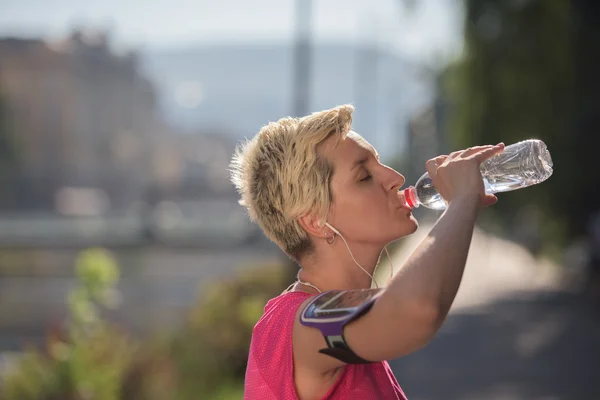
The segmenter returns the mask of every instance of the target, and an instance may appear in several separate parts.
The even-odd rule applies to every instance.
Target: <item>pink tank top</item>
[[[264,314],[254,327],[245,379],[244,400],[298,400],[293,377],[292,333],[296,314],[299,307],[311,294],[301,292],[289,292],[270,300],[265,307]],[[334,384],[322,400],[337,400],[406,399],[387,362],[383,361],[369,364],[350,364],[345,366]]]

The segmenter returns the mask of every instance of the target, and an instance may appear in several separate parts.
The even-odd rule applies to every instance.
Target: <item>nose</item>
[[[393,169],[387,166],[389,173],[388,190],[398,190],[402,187],[405,182],[405,177],[401,174]]]

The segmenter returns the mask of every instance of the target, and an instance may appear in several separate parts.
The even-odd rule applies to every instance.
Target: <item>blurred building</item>
[[[180,133],[171,128],[168,134],[162,135],[157,142],[157,152],[155,158],[155,179],[145,200],[151,204],[164,199],[175,200],[179,199],[200,200],[208,198],[229,198],[237,196],[233,186],[229,180],[229,164],[236,145],[235,141],[230,135],[213,132]]]
[[[90,32],[76,31],[68,39],[57,42],[10,38],[0,40],[0,91],[10,112],[11,120],[11,133],[17,137],[19,155],[18,178],[14,179],[14,188],[22,195],[17,199],[13,198],[14,204],[3,204],[3,208],[10,207],[46,209],[55,207],[56,191],[62,187],[86,187],[99,188],[106,193],[112,207],[124,207],[136,199],[153,175],[155,141],[161,127],[157,117],[155,93],[151,82],[139,73],[138,55],[133,52],[121,55],[111,50],[108,35],[103,32]]]

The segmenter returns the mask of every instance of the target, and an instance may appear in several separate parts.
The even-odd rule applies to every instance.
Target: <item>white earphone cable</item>
[[[361,266],[355,258],[346,240],[342,234],[336,229],[328,223],[326,224],[333,232],[341,237],[345,245],[348,250],[351,257],[354,262],[364,273],[368,275],[372,283],[374,283],[376,288],[379,288],[379,286],[373,275],[369,273],[366,269]],[[316,290],[320,293],[323,293],[319,288],[309,282],[301,280],[299,276],[300,270],[297,275],[297,283],[314,288]],[[384,248],[387,256],[390,263],[390,281],[393,277],[394,267],[386,245]],[[293,282],[285,291],[285,292],[289,291],[294,284]]]
[[[377,282],[371,274],[358,263],[353,254],[346,240],[342,234],[335,228],[328,223],[325,224],[335,233],[339,235],[342,239],[347,248],[352,259],[357,266],[370,277],[372,282],[374,283],[376,288],[380,288]],[[390,280],[393,276],[393,271],[394,269],[392,261],[386,246],[384,247],[387,256],[390,263]]]

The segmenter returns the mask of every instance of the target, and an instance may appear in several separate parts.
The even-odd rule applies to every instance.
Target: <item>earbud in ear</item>
[[[341,236],[341,235],[337,229],[336,229],[328,223],[326,221],[325,225],[330,228],[333,232]]]

